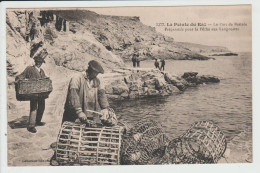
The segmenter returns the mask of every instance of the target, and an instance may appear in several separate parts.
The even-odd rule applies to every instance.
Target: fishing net
[[[158,164],[178,164],[182,163],[183,164],[187,163],[191,164],[200,163],[198,164],[207,163],[217,163],[218,161],[223,155],[226,149],[227,145],[226,139],[223,133],[219,129],[213,122],[205,121],[200,121],[202,122],[197,122],[192,125],[190,129],[186,131],[183,135],[169,142],[169,144],[166,149],[164,157],[158,161]]]
[[[156,162],[156,158],[159,158],[163,156],[168,140],[161,127],[157,122],[150,120],[142,120],[144,121],[140,121],[133,126],[127,133],[124,137],[123,141],[121,158],[121,163],[124,164],[153,164]]]
[[[123,128],[118,126],[110,127],[92,128],[94,127],[86,127],[86,125],[70,122],[64,122],[60,130],[57,141],[56,152],[56,161],[61,165],[78,165],[76,164],[83,165],[120,165],[120,153],[122,134]]]

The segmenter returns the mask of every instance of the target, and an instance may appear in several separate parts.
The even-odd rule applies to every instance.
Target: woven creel
[[[95,128],[87,127],[81,124],[69,122],[64,122],[60,130],[57,141],[56,154],[56,158],[57,162],[61,165],[120,165],[120,153],[122,134],[123,128],[118,126],[110,127]]]
[[[157,122],[147,119],[149,120],[144,120],[140,121],[133,126],[127,133],[124,137],[123,141],[122,150],[121,163],[124,164],[137,164],[141,165],[146,164],[154,164],[153,161],[163,156],[168,140],[161,127]]]
[[[227,145],[226,139],[224,134],[220,130],[213,122],[209,121],[200,121],[202,122],[197,122],[192,125],[190,129],[185,132],[184,134],[170,142],[166,149],[164,158],[161,161],[161,163],[176,164],[182,163],[183,164],[188,163],[192,164],[197,163],[217,163],[220,158],[222,157],[225,152]]]
[[[51,93],[53,89],[52,86],[52,80],[51,82],[50,78],[41,78],[39,79],[26,79],[28,80],[23,79],[16,81],[15,85],[16,95],[16,99],[19,101],[25,101],[40,97],[47,98],[50,93]]]

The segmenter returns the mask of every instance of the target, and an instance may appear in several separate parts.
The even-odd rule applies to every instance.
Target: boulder
[[[166,96],[170,95],[169,91],[168,93],[167,90],[159,90],[159,95],[162,96]]]
[[[129,86],[129,90],[132,91],[136,91],[140,90],[138,89],[142,87],[142,83],[138,81],[134,81],[136,82],[132,82],[127,86]]]
[[[116,81],[114,81],[110,78],[104,81],[104,82],[106,93],[106,94],[115,95],[120,95],[125,92],[128,92],[129,90],[128,86],[126,84],[123,79],[124,78],[118,78],[114,80]]]
[[[129,95],[128,91],[124,91],[120,96],[123,98],[128,98],[129,96]]]
[[[164,77],[166,81],[170,84],[174,85],[175,86],[180,90],[183,91],[185,90],[187,85],[188,85],[187,81],[184,80],[184,79],[174,76],[170,75],[172,74],[166,73],[165,73]]]
[[[155,88],[158,90],[164,89],[163,88],[166,84],[166,80],[165,82],[164,78],[154,78],[155,82]]]
[[[155,89],[148,89],[147,94],[149,96],[156,96],[160,95],[159,91]]]
[[[146,93],[147,93],[149,88],[147,87],[143,87],[143,92]]]
[[[185,80],[189,83],[195,84],[198,85],[203,83],[199,80],[199,78],[195,76],[188,76],[190,77],[186,77]]]
[[[139,92],[137,91],[130,91],[129,96],[130,99],[139,98]]]
[[[125,81],[127,84],[133,81],[141,80],[140,74],[138,73],[132,73],[132,74],[126,77],[125,76]]]
[[[153,79],[153,78],[162,76],[162,74],[157,74],[154,72],[146,72],[148,73],[144,73],[141,77],[141,80],[144,81]]]
[[[217,83],[221,81],[217,78],[217,77],[209,75],[197,76],[197,72],[190,72],[188,73],[187,73],[182,76],[185,81],[187,81],[187,84],[185,84],[186,86],[191,87],[197,86],[197,85],[205,83]]]
[[[169,84],[167,84],[166,87],[166,92],[170,93],[168,94],[179,93],[180,91],[176,86]]]
[[[196,77],[198,73],[199,72],[185,72],[182,77],[182,78],[186,78],[184,79],[191,77]]]
[[[166,72],[164,75],[164,79],[170,84],[176,85],[176,83],[180,82],[180,79],[178,77],[174,76],[169,73]]]
[[[129,92],[129,88],[128,87],[124,82],[125,81],[119,81],[121,82],[112,85],[113,87],[112,86],[113,92],[113,94],[120,95],[125,92],[128,93]]]
[[[151,79],[144,81],[143,86],[143,87],[147,87],[151,89],[155,89],[155,79]]]
[[[203,76],[199,76],[198,79],[199,81],[200,79],[201,83],[219,83],[220,82],[219,78],[215,77],[217,76],[205,75],[201,75]]]

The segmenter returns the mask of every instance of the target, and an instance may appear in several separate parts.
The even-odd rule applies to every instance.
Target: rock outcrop
[[[12,84],[16,75],[20,73],[29,65],[33,65],[33,58],[32,53],[38,50],[37,44],[44,48],[48,54],[46,58],[46,63],[43,67],[47,74],[51,74],[54,66],[58,65],[76,71],[85,71],[88,60],[98,60],[104,67],[106,71],[111,71],[112,69],[125,67],[124,60],[131,60],[133,53],[138,54],[141,60],[157,58],[190,60],[195,59],[204,60],[209,58],[200,54],[196,51],[194,51],[177,42],[175,42],[173,38],[165,36],[160,33],[156,32],[155,28],[141,24],[139,17],[106,16],[97,14],[93,12],[85,10],[47,10],[7,10],[6,16],[7,42],[6,55],[7,53],[7,61],[8,83]]]
[[[209,77],[205,76],[193,76],[185,77],[173,76],[167,73],[162,73],[158,70],[146,69],[127,69],[124,64],[123,60],[129,60],[132,56],[134,52],[140,55],[141,59],[161,58],[184,59],[209,59],[173,41],[173,38],[168,37],[156,32],[154,28],[145,25],[141,23],[138,17],[124,17],[99,15],[93,12],[84,10],[67,10],[57,11],[51,10],[47,11],[41,10],[23,10],[19,11],[15,10],[8,10],[6,19],[7,27],[7,61],[8,83],[13,84],[15,76],[23,71],[27,65],[33,65],[33,56],[41,46],[45,48],[48,55],[45,59],[46,63],[43,67],[48,76],[53,76],[55,72],[55,66],[61,66],[74,71],[84,71],[87,67],[87,62],[91,60],[97,60],[102,64],[106,71],[109,84],[107,90],[110,97],[119,98],[138,98],[150,96],[167,95],[183,91],[188,87],[197,85],[206,82]],[[109,73],[114,69],[121,69],[114,73]]]
[[[22,72],[26,67],[27,66],[32,63],[31,59],[29,58],[30,56],[30,46],[25,40],[25,27],[26,27],[22,21],[24,20],[25,14],[21,12],[12,12],[7,14],[6,21],[6,55],[7,75],[8,75],[7,79],[9,84],[14,82],[14,76]]]
[[[226,53],[221,53],[209,55],[212,56],[238,56],[238,54],[237,53],[233,53],[230,52]]]
[[[105,81],[105,86],[106,92],[109,98],[118,99],[128,99],[149,97],[158,96],[165,96],[180,93],[189,87],[194,87],[201,84],[206,83],[218,83],[221,81],[217,77],[208,75],[208,76],[203,75],[198,77],[197,72],[187,72],[180,76],[174,76],[167,72],[162,72],[158,70],[154,69],[147,69],[141,68],[137,69],[131,68],[125,68],[123,69],[114,71],[115,74],[119,74],[117,78],[113,77],[114,79],[113,81],[108,77],[103,77]]]
[[[192,51],[199,53],[206,54],[215,53],[226,52],[230,52],[230,50],[225,47],[219,46],[210,46],[198,44],[185,42],[178,42],[175,44],[181,45],[187,48]]]
[[[228,48],[220,46],[210,46],[198,44],[193,43],[181,42],[176,42],[176,44],[180,45],[190,50],[198,53],[203,55],[212,56],[236,56],[239,54],[231,52]],[[212,59],[214,59],[213,57]]]
[[[28,65],[34,65],[33,55],[40,47],[45,49],[48,55],[46,58],[46,63],[43,67],[47,74],[53,73],[53,67],[58,65],[76,71],[82,71],[86,69],[88,61],[93,60],[98,60],[106,70],[117,67],[124,66],[122,59],[106,49],[100,42],[95,39],[91,33],[79,26],[77,32],[78,33],[68,32],[69,24],[65,25],[67,29],[65,31],[64,27],[57,26],[57,20],[64,22],[65,20],[60,17],[54,15],[50,20],[45,19],[46,14],[39,10],[7,10],[6,16],[7,42],[6,54],[7,54],[6,61],[8,77],[8,83],[13,84],[15,76],[22,72]]]
[[[184,46],[176,43],[173,38],[164,35],[158,32],[152,27],[144,25],[140,20],[139,17],[114,16],[100,15],[96,13],[90,11],[84,10],[57,10],[52,12],[58,15],[70,22],[70,32],[76,33],[83,28],[94,36],[96,40],[100,42],[106,49],[126,61],[131,59],[133,54],[135,53],[139,54],[141,60],[150,59],[160,58],[169,59],[176,59],[187,60],[194,59],[205,60],[210,59],[194,51],[188,49]]]

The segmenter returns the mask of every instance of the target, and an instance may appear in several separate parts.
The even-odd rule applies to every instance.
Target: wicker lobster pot
[[[220,131],[218,127],[211,122],[205,121],[200,121],[202,122],[197,122],[192,125],[190,129],[186,131],[183,135],[175,139],[170,142],[166,149],[166,154],[164,158],[164,162],[175,164],[182,163],[217,163],[218,161],[223,155],[226,149],[227,143],[224,134]]]
[[[123,129],[120,126],[110,127],[95,128],[87,127],[85,125],[69,122],[64,122],[59,133],[57,141],[56,154],[56,158],[57,162],[61,165],[72,165],[76,164],[85,165],[120,165],[120,152],[122,133]]]
[[[122,164],[138,164],[140,165],[145,164],[153,164],[156,160],[156,158],[159,158],[163,156],[168,140],[162,129],[159,124],[151,120],[143,120],[145,121],[141,121],[134,125],[126,135],[123,140],[121,162],[122,160]]]
[[[34,98],[40,97],[47,98],[48,96],[52,91],[52,81],[49,79],[51,78],[43,78],[39,79],[35,79],[23,80],[18,80],[15,85],[16,95],[16,99],[19,101],[26,101],[31,99]]]

